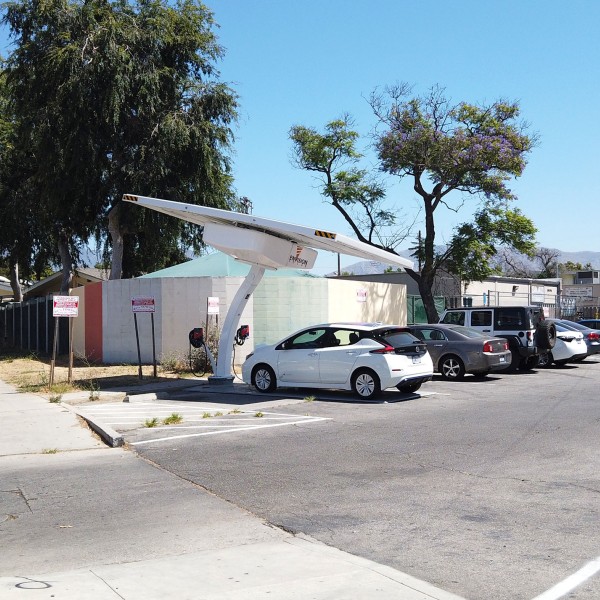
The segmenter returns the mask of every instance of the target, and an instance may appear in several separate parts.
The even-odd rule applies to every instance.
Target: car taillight
[[[369,353],[378,354],[384,354],[393,353],[395,352],[395,348],[388,344],[383,347],[379,349],[369,351],[371,352]]]
[[[487,352],[489,353],[493,352],[493,348],[491,343],[490,342],[486,342],[483,347],[483,352]]]
[[[590,332],[588,335],[588,339],[591,340],[596,341],[600,340],[600,334],[599,334],[595,332]]]

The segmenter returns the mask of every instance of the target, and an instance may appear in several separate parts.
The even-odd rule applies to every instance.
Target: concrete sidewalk
[[[39,396],[18,393],[0,380],[0,598],[77,600],[94,599],[136,599],[274,600],[332,600],[349,599],[450,600],[458,597],[396,570],[341,551],[305,537],[291,535],[195,485],[161,469],[123,448],[108,448],[70,411]]]

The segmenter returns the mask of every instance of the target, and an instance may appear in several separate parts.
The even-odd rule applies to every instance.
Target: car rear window
[[[417,338],[408,331],[400,330],[382,330],[384,331],[377,332],[378,336],[393,347],[398,348],[414,344],[419,342],[418,338]]]
[[[532,329],[531,319],[526,315],[524,310],[520,308],[506,307],[498,307],[496,310],[495,320],[496,318],[495,329],[500,330]]]

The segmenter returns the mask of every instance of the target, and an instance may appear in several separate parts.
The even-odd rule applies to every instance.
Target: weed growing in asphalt
[[[60,403],[62,399],[62,394],[54,394],[50,396],[49,401],[51,403]]]
[[[223,412],[219,411],[217,411],[214,416],[217,417],[223,416]]]
[[[171,415],[167,417],[163,420],[163,424],[168,425],[181,423],[183,420],[183,416],[177,413],[172,413]]]
[[[146,419],[145,423],[144,421],[144,426],[148,428],[152,428],[157,426],[159,423],[159,419],[155,417],[151,419]]]
[[[236,409],[231,410],[229,414],[238,414],[242,412],[239,408],[234,408]]]
[[[304,398],[304,401],[307,402],[314,402],[316,399],[316,397],[311,395]]]
[[[50,449],[44,449],[42,452],[42,454],[54,454],[58,453],[58,449],[54,448]]]
[[[203,413],[202,419],[203,418],[211,418],[212,416],[212,414],[208,412],[207,412]]]
[[[254,416],[259,418],[264,416],[264,413],[260,411],[259,411],[257,412],[256,412]]]

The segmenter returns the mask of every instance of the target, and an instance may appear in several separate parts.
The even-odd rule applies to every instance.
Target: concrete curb
[[[157,393],[144,393],[140,394],[127,395],[124,397],[123,402],[132,403],[140,403],[153,401],[157,401]]]
[[[83,418],[91,429],[98,434],[105,444],[112,448],[120,447],[124,445],[124,437],[109,426],[100,423],[96,420],[86,414],[86,412],[77,407],[65,403],[61,403],[65,408]]]

